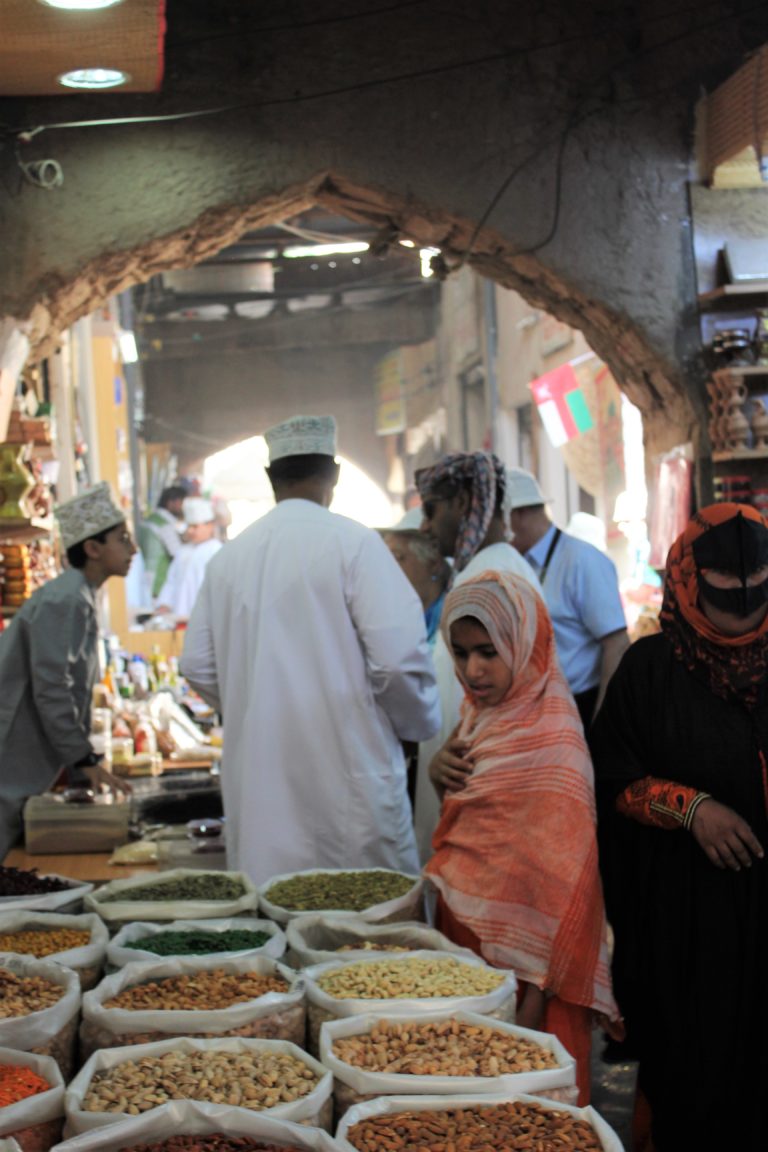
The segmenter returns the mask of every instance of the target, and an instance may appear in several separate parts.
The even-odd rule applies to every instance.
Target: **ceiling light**
[[[95,10],[102,9],[114,6],[122,2],[122,0],[40,0],[44,5],[59,9],[74,10]]]
[[[288,259],[296,258],[332,255],[339,253],[348,253],[363,252],[369,250],[369,244],[365,242],[340,242],[342,243],[318,244],[310,246],[289,246],[284,249],[282,255]]]
[[[124,84],[130,80],[130,76],[126,73],[116,69],[96,68],[83,68],[64,73],[58,77],[59,83],[66,87],[78,89],[109,89]]]

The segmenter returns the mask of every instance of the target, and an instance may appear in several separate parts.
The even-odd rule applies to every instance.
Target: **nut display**
[[[4,951],[32,955],[40,958],[89,945],[91,938],[91,931],[66,928],[46,929],[38,928],[0,934],[0,951]]]
[[[251,1136],[233,1136],[222,1133],[212,1133],[205,1135],[180,1135],[170,1137],[157,1143],[126,1146],[122,1147],[121,1152],[303,1152],[294,1145],[278,1145],[263,1142]]]
[[[103,1003],[103,1008],[121,1008],[135,1011],[166,1010],[206,1011],[220,1009],[259,998],[269,992],[288,993],[289,984],[280,976],[255,972],[233,973],[218,968],[173,976],[130,987]]]
[[[431,1022],[401,1022],[384,1020],[378,1022],[369,1033],[335,1039],[332,1048],[333,1055],[345,1063],[372,1072],[432,1076],[494,1077],[509,1073],[518,1073],[559,1067],[552,1052],[531,1040],[485,1026],[480,1026],[454,1020]]]
[[[401,1112],[379,1115],[350,1126],[345,1138],[360,1152],[445,1152],[449,1149],[464,1152],[488,1152],[502,1148],[508,1152],[600,1152],[602,1145],[591,1125],[570,1112],[518,1101],[490,1106]]]
[[[300,874],[273,884],[265,891],[265,898],[272,904],[294,911],[329,910],[360,911],[405,895],[414,887],[414,879],[399,873],[381,870],[327,873],[321,872]]]
[[[150,952],[162,956],[174,956],[197,955],[252,950],[262,947],[271,939],[269,933],[261,931],[231,929],[217,932],[198,929],[190,930],[169,931],[145,936],[129,942],[125,942],[124,947]]]
[[[170,1051],[156,1057],[146,1056],[134,1061],[127,1061],[95,1073],[83,1099],[82,1110],[88,1112],[124,1113],[138,1115],[171,1100],[188,1099],[237,1106],[255,1110],[267,1109],[305,1097],[317,1087],[320,1079],[310,1067],[289,1053],[263,1051],[251,1053],[220,1051]]]
[[[0,896],[5,897],[48,893],[66,890],[74,886],[58,878],[40,876],[35,868],[26,870],[0,866]]]
[[[335,999],[392,999],[479,996],[487,994],[501,986],[507,976],[505,972],[466,963],[450,956],[426,958],[415,956],[378,961],[363,961],[344,965],[319,974],[316,978],[316,985],[324,992]]]
[[[99,902],[103,903],[147,901],[151,902],[190,901],[230,901],[239,899],[247,893],[241,880],[223,874],[209,873],[202,873],[197,876],[188,876],[174,880],[130,887],[107,895]]]
[[[0,1018],[20,1017],[49,1007],[61,999],[65,990],[63,986],[40,977],[17,975],[6,968],[0,968]]]

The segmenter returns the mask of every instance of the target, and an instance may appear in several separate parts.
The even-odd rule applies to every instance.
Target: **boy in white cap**
[[[161,613],[171,612],[179,619],[186,620],[190,615],[202,584],[208,562],[222,548],[222,543],[216,536],[217,529],[215,508],[210,500],[198,497],[186,497],[182,505],[182,515],[186,525],[186,541],[170,564],[166,580],[159,593],[157,611]]]
[[[382,866],[414,872],[418,867],[401,741],[418,741],[432,734],[439,726],[439,705],[420,600],[377,532],[328,510],[338,475],[333,418],[301,415],[266,431],[276,507],[237,537],[210,564],[187,631],[180,669],[195,689],[223,715],[225,756],[221,780],[227,826],[228,863],[261,884],[272,875],[319,867],[357,868]]]
[[[99,674],[96,590],[111,576],[126,576],[136,549],[121,509],[113,502],[108,483],[102,483],[56,508],[62,542],[70,567],[39,589],[14,616],[0,640],[0,863],[21,834],[24,800],[48,789],[65,768],[72,784],[106,785],[120,792],[130,790],[103,767],[89,740],[92,691]]]

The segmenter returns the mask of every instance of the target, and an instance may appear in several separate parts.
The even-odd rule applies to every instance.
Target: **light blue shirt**
[[[543,583],[543,594],[552,619],[558,655],[563,672],[573,693],[580,693],[599,685],[602,653],[601,640],[612,633],[627,628],[619,593],[617,573],[613,562],[594,546],[562,532],[551,556]],[[553,524],[547,532],[524,556],[540,575],[557,528]]]

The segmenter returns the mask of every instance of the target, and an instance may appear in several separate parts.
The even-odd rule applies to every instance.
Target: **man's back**
[[[286,499],[212,559],[188,632],[181,669],[204,696],[222,706],[225,732],[223,785],[231,857],[257,880],[302,867],[381,865],[416,867],[400,739],[421,739],[437,727],[437,700],[419,600],[377,534],[306,499]]]

